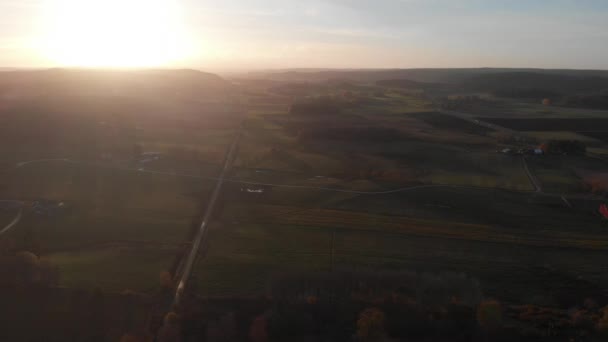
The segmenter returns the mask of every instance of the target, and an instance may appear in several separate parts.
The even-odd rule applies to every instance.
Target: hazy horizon
[[[88,0],[0,0],[0,66],[28,68],[67,67],[135,67],[188,68],[217,71],[232,71],[286,69],[383,69],[406,68],[472,68],[477,67],[571,69],[608,69],[608,2],[596,0],[575,1],[565,0],[512,1],[507,4],[497,1],[465,0],[452,1],[392,0],[379,1],[372,4],[361,0],[317,0],[304,3],[267,0],[214,2],[186,0],[179,1],[161,0],[148,1]]]

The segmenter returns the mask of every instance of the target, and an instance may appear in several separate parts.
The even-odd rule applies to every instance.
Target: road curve
[[[525,156],[521,156],[523,167],[531,183],[534,187],[536,192],[539,193],[543,193],[543,190],[540,181],[536,177],[531,171],[529,167]]]
[[[48,158],[46,159],[42,159],[32,160],[20,162],[15,165],[15,168],[19,168],[30,164],[42,163],[53,162],[70,162],[70,160],[66,158]]]
[[[21,208],[16,216],[10,223],[0,230],[0,237],[11,229],[16,225],[18,224],[22,217],[22,215],[23,209]]]
[[[226,174],[231,167],[236,154],[237,147],[241,137],[241,133],[240,131],[230,147],[225,159],[223,168],[217,182],[207,206],[203,219],[195,237],[192,242],[192,247],[185,261],[177,287],[173,303],[173,307],[179,306],[182,297],[188,281],[191,274],[193,265],[197,258],[201,245],[207,234],[207,227],[212,215],[223,184]]]

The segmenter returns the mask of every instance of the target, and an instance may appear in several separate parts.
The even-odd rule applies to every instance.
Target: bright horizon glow
[[[56,65],[75,67],[149,67],[164,66],[186,58],[190,50],[185,38],[187,34],[181,24],[179,9],[174,2],[167,0],[61,0],[53,2],[48,11],[45,25],[48,30],[40,45],[42,54]]]
[[[312,0],[305,1],[275,0],[0,0],[0,67],[183,67],[209,70],[305,68],[431,68],[482,67],[608,69],[608,0],[424,0]]]

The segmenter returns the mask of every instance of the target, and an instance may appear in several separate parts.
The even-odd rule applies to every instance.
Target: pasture
[[[523,300],[529,303],[549,305],[561,305],[584,299],[584,295],[595,296],[608,281],[605,275],[605,267],[600,261],[608,242],[598,230],[590,229],[578,232],[563,228],[559,230],[503,227],[485,224],[457,223],[452,220],[409,218],[331,209],[293,207],[277,205],[256,205],[250,204],[228,206],[210,235],[208,252],[197,267],[196,279],[200,293],[206,296],[249,296],[267,294],[274,279],[291,274],[334,271],[345,272],[410,271],[424,273],[463,272],[479,280],[486,294],[510,300]],[[546,284],[542,280],[548,273],[562,284]],[[580,293],[570,293],[581,284],[587,288]],[[514,274],[518,277],[504,279],[504,274]]]
[[[2,118],[4,133],[0,153],[3,164],[0,187],[2,199],[18,199],[26,203],[22,221],[4,237],[19,248],[32,251],[58,268],[60,276],[59,285],[81,289],[99,288],[105,291],[118,292],[125,290],[150,293],[158,289],[158,274],[172,267],[178,252],[189,238],[196,217],[214,182],[206,177],[216,177],[228,143],[233,139],[238,118],[232,108],[218,104],[195,102],[185,99],[167,99],[162,103],[143,98],[120,99],[108,104],[105,97],[60,95],[52,99],[32,98],[30,104],[18,102],[7,108]],[[35,203],[52,206],[61,205],[61,209],[43,210],[36,209]],[[160,158],[147,158],[143,153],[157,153]]]
[[[176,246],[167,245],[128,243],[117,243],[104,245],[89,246],[85,248],[53,253],[43,256],[43,260],[47,260],[59,269],[59,286],[80,289],[99,289],[109,292],[118,292],[131,291],[152,294],[159,290],[159,274],[170,269],[178,250]]]
[[[15,132],[4,137],[1,196],[33,203],[42,200],[66,204],[66,210],[56,215],[42,215],[29,208],[23,220],[9,236],[59,267],[60,285],[72,288],[98,288],[114,292],[129,290],[151,293],[158,289],[158,274],[175,266],[176,257],[188,243],[213,186],[227,148],[242,122],[242,137],[233,169],[229,174],[201,257],[195,266],[193,287],[202,296],[255,296],[268,294],[274,280],[285,275],[336,272],[371,272],[464,273],[479,280],[486,295],[520,303],[573,306],[587,298],[601,296],[600,289],[608,286],[602,252],[607,248],[606,225],[595,213],[599,200],[563,202],[561,194],[581,193],[580,182],[585,173],[603,170],[604,162],[581,157],[548,156],[528,159],[530,169],[541,182],[546,193],[536,193],[524,169],[521,157],[496,153],[509,144],[498,140],[499,133],[471,122],[437,112],[427,89],[399,89],[347,82],[296,84],[246,82],[232,104],[171,97],[167,103],[131,101],[99,110],[91,98],[56,103],[50,115],[43,114],[44,100],[32,108],[20,109],[3,118],[6,130]],[[503,103],[504,107],[483,116],[486,121],[525,132],[540,141],[555,138],[584,140],[592,148],[604,148],[601,135],[608,119],[599,113],[581,118],[568,117],[565,110],[518,104],[527,114],[508,115],[516,104]],[[57,114],[77,101],[92,115],[79,117],[74,112]],[[38,158],[70,158],[66,160],[30,163],[17,167],[17,163]],[[19,135],[34,123],[41,140],[31,132],[21,141]],[[67,138],[56,135],[64,127],[70,128]],[[143,159],[145,152],[158,154],[159,158]],[[294,102],[308,104],[292,112]],[[322,108],[316,113],[305,108]]]
[[[608,130],[608,118],[498,118],[492,117],[494,118],[479,118],[492,123],[519,131],[572,131],[576,132],[583,131],[595,131]]]
[[[461,272],[479,280],[485,294],[508,301],[569,307],[589,297],[599,298],[608,282],[601,259],[608,242],[604,236],[606,226],[595,213],[598,201],[583,203],[572,199],[569,206],[556,193],[579,192],[575,169],[596,169],[602,166],[587,158],[572,157],[557,164],[541,157],[529,159],[530,166],[550,194],[536,194],[524,169],[521,157],[496,153],[501,147],[495,132],[469,122],[432,111],[417,94],[397,95],[388,91],[385,96],[369,98],[365,105],[351,107],[344,105],[336,115],[256,114],[245,128],[244,142],[234,174],[235,178],[268,184],[263,186],[227,184],[221,213],[209,236],[208,249],[196,270],[196,287],[203,296],[253,296],[269,294],[275,280],[287,275],[333,272],[380,272],[385,271],[429,273]],[[384,194],[359,194],[334,192],[316,187],[374,192],[412,187],[404,191]],[[397,130],[375,139],[376,128],[387,127]],[[552,132],[532,127],[543,132],[535,132],[541,140]],[[407,99],[421,101],[407,110]],[[246,188],[262,189],[262,193],[247,193]],[[271,184],[291,185],[296,187],[271,186]],[[372,127],[369,131],[360,130],[362,126]],[[554,121],[555,129],[565,130]]]
[[[163,175],[149,174],[118,169],[52,163],[48,165],[28,166],[15,175],[11,196],[27,200],[29,204],[39,200],[63,201],[66,209],[56,212],[40,214],[31,209],[27,209],[24,218],[9,236],[19,244],[25,246],[58,267],[60,276],[60,285],[77,288],[98,288],[108,291],[121,291],[127,289],[142,292],[150,292],[158,287],[158,274],[169,268],[182,244],[188,240],[198,208],[212,185],[209,181]]]

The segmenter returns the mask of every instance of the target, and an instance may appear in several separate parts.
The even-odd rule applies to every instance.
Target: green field
[[[528,163],[541,183],[544,191],[564,194],[571,193],[580,193],[585,191],[584,182],[584,178],[586,174],[591,174],[605,170],[606,163],[601,160],[577,156],[542,156],[544,157],[529,158]]]
[[[247,205],[227,211],[221,221],[221,225],[216,225],[209,239],[209,251],[197,267],[196,279],[200,293],[207,296],[245,296],[267,294],[272,287],[273,280],[288,275],[315,272],[352,272],[405,271],[438,273],[447,272],[464,272],[478,279],[488,295],[546,305],[561,304],[576,285],[585,282],[575,280],[583,277],[589,286],[608,283],[601,265],[602,251],[608,243],[598,230],[589,228],[584,232],[536,230],[500,228],[484,225],[456,224],[451,221],[419,220],[335,210],[315,209],[303,210],[297,207]],[[541,277],[550,274],[568,284],[562,288],[544,284]],[[523,278],[503,279],[504,274],[514,274]]]
[[[60,286],[121,292],[126,289],[153,294],[158,288],[159,272],[173,269],[198,224],[228,147],[239,130],[242,135],[233,168],[228,174],[204,251],[197,263],[192,285],[202,297],[271,295],[274,282],[282,277],[342,272],[361,274],[378,272],[463,273],[479,280],[485,294],[513,302],[573,306],[608,286],[602,253],[608,246],[605,223],[595,213],[602,198],[577,201],[587,190],[580,184],[585,176],[606,169],[603,161],[582,156],[527,156],[528,166],[544,190],[536,193],[520,156],[497,153],[505,148],[535,148],[534,144],[552,139],[584,141],[594,152],[608,148],[603,142],[568,130],[526,132],[531,141],[510,141],[501,128],[496,130],[438,111],[437,96],[467,95],[465,90],[448,87],[395,88],[352,82],[291,83],[250,81],[219,100],[170,96],[167,101],[126,99],[104,109],[97,106],[106,99],[59,97],[57,103],[39,98],[32,110],[20,107],[3,120],[9,134],[3,137],[0,194],[4,198],[26,201],[23,221],[6,236],[59,268]],[[497,119],[533,118],[604,117],[606,112],[543,107],[530,102],[489,98],[480,109],[474,106],[467,115]],[[43,200],[60,203],[66,208],[54,215],[37,214],[31,204]],[[17,167],[17,163],[40,158],[70,158],[66,160],[34,162]],[[144,152],[158,153],[158,160],[145,160]],[[86,116],[73,109],[75,103],[81,105]],[[11,215],[3,212],[0,219],[9,223]],[[578,195],[568,203],[560,195]],[[32,129],[32,121],[48,127]]]
[[[298,227],[286,226],[244,224],[222,224],[221,228],[217,225],[210,235],[209,242],[211,246],[206,257],[197,265],[196,276],[196,284],[201,294],[208,296],[219,295],[257,295],[264,294],[273,277],[286,273],[313,272],[325,272],[329,270],[330,264],[331,231],[322,229],[302,229]]]
[[[2,119],[8,133],[1,138],[5,149],[0,149],[0,158],[3,162],[0,183],[0,198],[17,199],[26,202],[22,221],[2,238],[10,242],[6,245],[32,251],[58,268],[60,286],[82,289],[99,289],[112,292],[132,291],[152,293],[159,288],[159,272],[170,270],[185,242],[190,241],[190,232],[214,182],[210,177],[216,177],[228,144],[233,139],[239,119],[228,106],[168,98],[162,103],[140,99],[113,102],[112,106],[99,105],[107,99],[101,97],[61,96],[51,99],[32,99],[32,106],[18,104]],[[61,208],[49,214],[37,212],[32,205],[38,201],[61,204]],[[144,152],[160,153],[160,159],[141,162]],[[81,107],[79,113],[73,109],[76,103]]]
[[[60,281],[59,285],[71,288],[77,288],[100,289],[111,292],[122,292],[127,290],[148,293],[153,293],[159,288],[159,273],[169,270],[177,251],[175,246],[142,245],[125,243],[123,244],[118,243],[102,246],[92,247],[63,252],[52,253],[42,257],[59,268]]]
[[[434,112],[422,93],[399,93],[388,91],[384,96],[354,95],[361,103],[354,107],[338,95],[339,112],[332,116],[292,114],[287,113],[263,115],[256,111],[246,126],[234,175],[240,179],[267,184],[263,185],[231,183],[227,185],[222,214],[209,237],[207,253],[197,266],[196,287],[203,296],[247,296],[271,294],[274,281],[288,275],[333,272],[366,273],[388,271],[429,273],[462,272],[479,280],[485,294],[511,301],[547,305],[568,305],[599,294],[608,283],[601,260],[603,251],[608,245],[605,235],[606,225],[593,213],[599,201],[564,203],[560,194],[581,193],[579,170],[596,171],[603,167],[600,161],[584,157],[546,156],[528,158],[529,167],[542,184],[545,192],[536,194],[524,167],[522,157],[496,153],[505,146],[498,138],[498,133],[458,118]],[[531,132],[536,139],[578,139],[578,134],[566,132]],[[333,192],[326,188],[374,192],[403,188],[401,192],[382,194],[360,194]],[[387,129],[388,141],[381,135],[374,135],[374,128]],[[247,194],[245,189],[264,188],[264,193]],[[597,146],[597,141],[582,139]],[[280,184],[299,186],[283,188]]]
[[[61,201],[66,205],[64,210],[53,216],[40,215],[28,209],[18,227],[9,233],[17,241],[32,241],[38,253],[58,267],[62,286],[81,288],[99,287],[104,290],[113,291],[131,290],[149,292],[158,287],[158,273],[169,269],[181,244],[189,239],[189,235],[200,201],[206,196],[213,182],[186,177],[142,173],[119,168],[86,166],[52,162],[23,166],[14,176],[9,192],[12,197],[32,202],[39,199]]]

